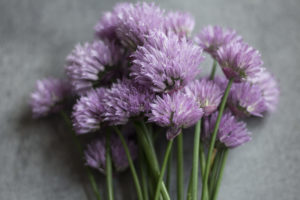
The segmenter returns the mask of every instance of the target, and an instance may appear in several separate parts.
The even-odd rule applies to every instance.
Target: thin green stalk
[[[132,160],[131,155],[125,140],[122,134],[118,128],[117,127],[113,127],[115,131],[118,135],[124,148],[128,161],[130,169],[132,174],[136,189],[138,198],[139,200],[143,200],[143,197],[141,188],[138,177],[137,173]]]
[[[198,198],[198,172],[199,166],[198,168],[199,160],[199,146],[200,142],[201,126],[201,120],[199,120],[196,125],[195,127],[194,140],[193,160],[192,171],[192,198],[193,200],[197,200]]]
[[[213,192],[214,193],[216,182],[218,178],[220,163],[221,159],[222,161],[223,152],[217,152],[217,153],[213,162],[213,163],[210,175],[209,176],[209,188],[208,186],[209,190],[209,194],[212,196]]]
[[[192,184],[193,180],[192,173],[192,168],[190,172],[190,177],[188,187],[187,195],[186,199],[188,200],[192,200]]]
[[[221,181],[222,179],[223,174],[225,165],[228,155],[229,149],[225,149],[223,155],[223,157],[221,163],[219,175],[218,179],[216,183],[215,192],[214,192],[212,200],[216,200],[218,195],[219,190]]]
[[[183,194],[184,196],[183,187],[184,189],[183,182],[183,172],[184,174],[183,165],[183,136],[181,132],[177,137],[177,199],[179,200],[183,200]]]
[[[154,200],[158,200],[159,198],[159,196],[160,192],[163,179],[165,171],[168,161],[172,146],[173,142],[172,138],[171,140],[169,140],[165,154],[163,162],[162,167],[158,180],[156,189],[155,196]]]
[[[154,146],[152,143],[152,140],[148,139],[150,138],[146,136],[148,133],[146,128],[145,130],[145,126],[141,125],[139,122],[135,122],[134,124],[137,132],[137,137],[142,147],[145,154],[146,160],[147,158],[149,168],[151,172],[154,176],[156,180],[157,181],[159,177],[160,173],[158,161],[155,153]],[[163,181],[161,187],[161,192],[164,200],[170,199],[168,192],[164,183]]]
[[[200,147],[199,149],[200,153],[199,151],[200,159],[201,173],[202,179],[204,176],[205,169],[206,163],[206,161],[204,149],[204,143],[200,141]]]
[[[61,116],[67,125],[67,126],[71,133],[74,145],[75,145],[77,150],[80,155],[80,157],[84,157],[84,152],[79,140],[78,139],[76,135],[76,134],[73,129],[71,120],[69,118],[65,112],[62,111],[60,112]],[[97,200],[101,200],[101,198],[96,181],[90,169],[86,166],[84,167],[91,185],[95,195],[97,199]]]
[[[107,190],[108,198],[109,200],[113,200],[114,198],[113,194],[113,190],[112,173],[112,164],[110,148],[110,134],[107,134],[106,139],[106,176]]]
[[[171,179],[172,165],[172,154],[173,154],[171,150],[169,158],[167,165],[166,180],[166,187],[169,192],[170,190]]]
[[[208,183],[208,179],[210,168],[210,163],[214,147],[216,139],[217,133],[221,119],[229,93],[231,86],[233,82],[233,79],[230,79],[228,83],[223,97],[220,105],[219,112],[216,122],[211,138],[211,140],[207,157],[207,159],[204,177],[203,179],[202,190],[202,194],[201,199],[204,200],[206,197],[207,199]]]
[[[144,200],[148,200],[149,198],[148,184],[147,177],[148,177],[147,172],[147,166],[145,164],[146,160],[145,162],[144,154],[142,150],[141,144],[138,141],[138,153],[139,167],[141,178],[141,182],[143,197]],[[151,185],[150,183],[149,186]],[[149,181],[151,181],[150,179]]]
[[[213,62],[212,71],[211,69],[210,79],[213,80],[215,75],[217,64],[217,62],[214,58]]]

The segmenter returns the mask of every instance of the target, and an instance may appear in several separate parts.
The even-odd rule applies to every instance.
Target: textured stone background
[[[50,76],[63,76],[64,59],[76,43],[93,39],[93,27],[103,11],[111,9],[116,1],[78,0],[0,0],[0,136],[0,200],[18,200],[65,199],[80,200],[90,198],[91,193],[80,162],[74,151],[68,135],[58,118],[53,118],[46,120],[32,121],[27,103],[29,94],[38,78]],[[299,133],[300,125],[299,104],[300,90],[300,22],[300,0],[253,0],[249,1],[233,0],[207,0],[203,1],[193,0],[182,0],[168,1],[160,1],[159,6],[170,9],[181,9],[191,12],[197,19],[197,29],[208,24],[218,24],[234,28],[252,45],[261,51],[265,65],[280,79],[281,95],[279,107],[276,113],[267,117],[262,121],[254,120],[250,122],[253,133],[253,141],[242,147],[232,151],[229,156],[220,193],[221,200],[252,200],[260,199],[269,200],[280,199],[293,200],[300,199],[300,137]],[[119,189],[117,196],[127,195],[127,199],[133,199],[134,192],[131,187],[121,185],[132,185],[130,174],[124,173],[116,184]],[[191,149],[185,148],[187,162],[191,160]],[[186,134],[185,143],[192,142],[191,134]],[[99,175],[99,182],[103,181],[103,176]],[[185,166],[188,175],[189,166]]]

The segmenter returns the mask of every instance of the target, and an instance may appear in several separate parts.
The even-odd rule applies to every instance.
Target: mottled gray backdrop
[[[62,199],[75,200],[92,199],[91,191],[85,176],[82,172],[82,165],[74,150],[68,134],[60,120],[55,118],[35,121],[31,119],[30,112],[27,104],[29,94],[32,90],[37,79],[49,76],[63,76],[64,59],[76,43],[91,40],[93,36],[93,27],[103,11],[111,9],[117,1],[75,0],[0,0],[0,136],[0,200],[39,200],[43,199],[56,200]],[[279,107],[276,113],[267,117],[263,120],[254,120],[250,122],[253,133],[253,140],[248,144],[230,152],[229,158],[220,192],[220,200],[255,200],[260,199],[269,200],[280,199],[293,200],[300,199],[300,117],[299,113],[300,107],[300,0],[251,0],[247,1],[235,0],[179,0],[169,1],[165,0],[157,3],[164,8],[185,10],[190,12],[196,17],[197,23],[196,30],[208,24],[217,24],[234,28],[243,36],[246,41],[261,51],[265,65],[280,79],[281,97]],[[115,182],[117,189],[116,196],[120,199],[126,195],[128,199],[133,199],[134,193],[129,173],[120,175],[119,182]],[[186,145],[185,152],[187,162],[191,160],[191,145]],[[192,142],[192,135],[187,133],[185,137],[186,144]],[[186,182],[190,166],[186,166]],[[207,62],[203,67],[208,69],[211,63]],[[97,178],[102,181],[103,177],[99,174]],[[101,189],[105,189],[105,184],[101,183]],[[172,193],[177,193],[173,188]]]

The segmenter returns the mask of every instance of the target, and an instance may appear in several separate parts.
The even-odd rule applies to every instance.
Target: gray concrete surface
[[[31,119],[30,112],[27,104],[29,94],[38,78],[50,76],[63,76],[63,67],[65,57],[76,43],[93,39],[93,26],[103,11],[111,9],[116,1],[78,0],[0,0],[0,139],[0,200],[32,200],[55,199],[78,200],[88,199],[92,196],[79,159],[74,152],[69,136],[58,118],[35,121]],[[220,193],[220,200],[255,200],[259,199],[268,200],[295,200],[300,199],[300,125],[299,104],[300,94],[300,0],[253,0],[249,1],[233,0],[207,0],[203,1],[193,0],[164,0],[159,3],[162,7],[170,9],[181,9],[191,12],[197,19],[197,29],[207,24],[218,24],[234,28],[252,45],[261,51],[265,65],[280,79],[281,95],[279,107],[276,113],[268,116],[262,121],[256,120],[250,121],[250,128],[253,132],[253,141],[242,147],[232,151],[229,156]],[[118,199],[125,195],[127,199],[132,199],[133,189],[127,186],[131,183],[130,174],[124,173],[116,184],[118,189],[116,193]],[[103,184],[103,176],[97,176],[101,184],[101,189],[106,188]],[[191,142],[192,137],[186,134],[185,143]],[[191,155],[191,150],[185,147],[186,155]],[[185,161],[189,162],[191,158],[187,157]],[[190,166],[186,166],[187,174]],[[177,193],[173,188],[172,193]]]

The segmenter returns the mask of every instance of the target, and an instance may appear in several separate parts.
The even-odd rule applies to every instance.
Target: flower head
[[[88,92],[86,96],[82,96],[73,107],[73,111],[72,115],[73,119],[73,125],[75,130],[78,134],[82,134],[94,131],[99,129],[100,128],[100,124],[103,120],[102,116],[105,110],[103,99],[106,95],[106,89],[102,88],[96,88],[98,89],[93,89]]]
[[[222,91],[217,84],[210,80],[204,79],[200,80],[202,81],[196,80],[185,87],[185,93],[190,97],[194,98],[196,102],[198,102],[200,107],[202,108],[206,116],[210,115],[211,113],[215,111],[220,103],[222,96],[223,92]]]
[[[157,97],[152,104],[150,104],[151,108],[151,112],[149,118],[149,122],[154,122],[163,127],[169,127],[169,130],[167,132],[167,138],[172,139],[177,136],[180,132],[182,128],[187,128],[193,125],[201,118],[203,114],[203,110],[199,106],[194,100],[183,93],[179,91],[171,94],[164,94],[162,97],[158,96]]]
[[[94,141],[90,144],[87,146],[87,150],[85,152],[86,165],[99,170],[100,172],[105,173],[106,159],[106,151],[105,144],[106,146],[106,141],[104,137],[101,137],[101,138]],[[110,139],[110,146],[113,165],[117,172],[124,171],[129,165],[128,160],[123,146],[119,138],[114,135],[112,135]],[[137,155],[137,146],[135,142],[131,139],[125,138],[126,142],[128,146],[131,157],[133,160],[136,159]]]
[[[195,22],[193,17],[188,13],[180,12],[168,12],[165,18],[164,27],[166,33],[171,32],[175,33],[176,34],[180,37],[189,37],[193,30],[195,26]]]
[[[232,115],[230,111],[226,110],[228,111],[225,111],[221,119],[217,135],[218,142],[217,145],[225,146],[229,148],[233,148],[241,145],[251,140],[250,133],[247,129],[245,123],[240,121],[240,122]],[[216,121],[218,116],[218,112],[216,112],[212,114],[210,118],[206,118],[204,122],[204,139],[206,139],[210,138],[215,126]]]
[[[228,101],[228,105],[232,112],[238,116],[241,117],[251,116],[250,115],[262,117],[262,112],[266,111],[266,107],[264,103],[264,99],[263,99],[260,88],[256,85],[252,84],[248,82],[242,82],[244,83],[233,84],[229,95]]]
[[[49,79],[38,80],[36,86],[36,90],[31,94],[30,103],[30,104],[32,108],[33,117],[37,118],[46,116],[51,113],[54,113],[60,111],[63,107],[63,102],[71,93],[71,87],[68,83],[68,82],[62,80],[51,78],[47,78]]]
[[[114,125],[126,124],[130,117],[138,116],[142,113],[147,113],[150,109],[150,103],[154,97],[154,94],[145,87],[135,83],[131,80],[127,79],[122,79],[124,80],[119,80],[111,86],[111,88],[107,91],[107,95],[104,99],[105,107],[106,105],[106,110],[104,114],[104,120],[108,122],[109,124]]]
[[[133,65],[131,68],[131,75],[137,82],[150,88],[155,92],[169,92],[173,90],[178,90],[194,79],[198,75],[199,71],[198,66],[204,58],[201,56],[202,50],[198,47],[187,41],[186,38],[179,39],[177,35],[171,33],[167,35],[164,32],[158,31],[156,32],[152,32],[148,38],[147,36],[147,41],[143,46],[139,46],[136,52],[133,53]]]
[[[216,54],[219,48],[228,44],[235,41],[242,41],[242,38],[236,32],[236,31],[228,29],[223,29],[222,27],[218,26],[206,26],[208,27],[204,27],[202,31],[195,37],[195,42],[201,47],[202,47],[205,52],[209,53],[212,57],[216,58]]]
[[[117,16],[118,20],[117,35],[123,45],[133,50],[135,50],[138,45],[142,45],[145,39],[145,36],[151,32],[149,31],[161,30],[163,26],[163,11],[153,3],[139,2],[135,4],[128,3],[123,5],[118,11]]]
[[[95,26],[94,29],[96,33],[96,36],[101,39],[106,40],[106,39],[110,41],[118,41],[116,30],[118,26],[119,21],[118,18],[118,14],[124,9],[129,6],[129,3],[117,3],[112,12],[105,12],[102,17],[99,21]]]
[[[74,89],[78,94],[83,95],[95,86],[98,86],[100,81],[102,81],[108,70],[109,71],[118,63],[121,56],[121,52],[119,51],[118,47],[113,44],[108,45],[101,41],[94,41],[92,44],[86,43],[83,46],[79,44],[75,48],[72,52],[67,58],[66,72],[69,78]]]
[[[228,79],[232,79],[236,82],[246,81],[247,80],[252,79],[258,76],[262,69],[261,65],[263,64],[259,52],[245,43],[241,42],[234,42],[220,48],[217,52],[217,59],[224,73]]]
[[[255,84],[260,88],[264,102],[265,105],[268,111],[273,111],[275,110],[278,103],[279,95],[280,91],[279,90],[278,84],[276,80],[272,74],[264,68],[263,70],[256,79],[251,81],[251,82]]]

